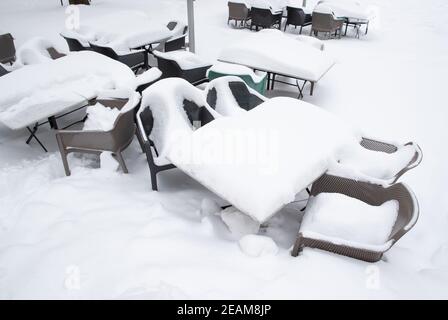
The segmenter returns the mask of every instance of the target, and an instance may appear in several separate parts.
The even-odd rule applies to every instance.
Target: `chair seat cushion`
[[[304,237],[327,241],[337,244],[377,251],[382,251],[391,245],[388,240],[398,215],[398,202],[394,200],[386,202],[379,206],[373,206],[354,198],[338,193],[321,193],[316,196],[310,197],[301,227],[301,232]]]

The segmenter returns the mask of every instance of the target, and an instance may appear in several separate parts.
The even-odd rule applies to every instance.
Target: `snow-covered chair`
[[[281,28],[282,16],[282,12],[274,13],[269,9],[263,8],[251,7],[251,20],[250,31],[254,26],[257,32],[260,28],[276,28],[280,30]]]
[[[12,65],[16,58],[16,51],[14,43],[14,39],[12,35],[9,33],[1,35],[0,36],[0,63],[4,64],[8,63]]]
[[[342,28],[345,22],[345,19],[340,19],[335,17],[331,9],[323,5],[318,5],[315,9],[312,15],[312,26],[310,31],[310,35],[318,36],[319,31],[329,35],[329,38],[333,34],[339,38],[341,37],[342,32]]]
[[[298,8],[287,6],[287,19],[285,24],[284,31],[286,31],[287,26],[292,25],[293,25],[296,29],[298,25],[300,28],[299,34],[301,34],[304,26],[308,26],[312,24],[312,19],[311,15],[306,15],[302,8]]]
[[[292,253],[296,257],[304,247],[316,248],[324,250],[369,262],[379,261],[384,253],[414,226],[417,221],[419,213],[419,206],[416,198],[411,189],[404,184],[400,183],[387,187],[383,187],[378,185],[330,175],[324,175],[312,184],[311,196],[316,197],[324,194],[339,195],[344,198],[349,197],[362,201],[361,206],[371,206],[375,212],[382,215],[373,218],[366,215],[373,212],[369,209],[362,212],[350,212],[346,201],[352,201],[353,199],[344,200],[345,206],[337,208],[319,205],[307,207]],[[390,216],[391,211],[379,212],[380,206],[388,205],[393,207],[398,203],[398,208],[392,209],[397,216]],[[370,237],[369,243],[365,242]],[[375,222],[376,230],[372,222]]]
[[[136,73],[140,68],[148,69],[148,58],[147,54],[145,50],[135,50],[124,53],[117,53],[113,48],[92,43],[90,43],[90,46],[93,51],[97,52],[117,61],[121,62],[126,65]]]
[[[66,34],[61,34],[61,35],[65,40],[66,41],[70,51],[74,52],[87,50],[91,50],[90,46],[84,45],[77,39]]]
[[[228,1],[228,13],[229,11],[228,20],[227,24],[228,23],[233,20],[235,21],[235,27],[237,27],[238,23],[239,21],[242,27],[246,27],[247,23],[251,19],[250,10],[246,5],[245,3],[240,3]]]
[[[179,50],[186,49],[187,45],[186,43],[186,39],[188,28],[189,27],[177,21],[171,21],[167,24],[167,28],[173,33],[173,37],[166,41],[156,48],[157,51],[162,51],[167,52]]]
[[[111,129],[79,130],[56,130],[56,136],[66,175],[68,176],[71,174],[67,158],[68,154],[74,152],[100,154],[103,152],[111,152],[118,162],[124,173],[129,173],[122,155],[122,151],[126,149],[132,141],[135,134],[136,126],[134,121],[135,113],[135,109],[138,105],[140,101],[140,95],[136,92],[130,99],[98,99],[97,102],[104,106],[112,109],[116,108],[120,111],[114,121]]]
[[[182,136],[186,136],[199,127],[203,126],[220,116],[207,105],[202,91],[196,88],[185,80],[177,78],[171,78],[158,81],[143,92],[141,106],[137,113],[137,134],[142,141],[142,145],[143,151],[146,155],[151,177],[152,190],[158,190],[157,175],[159,172],[175,168],[159,151],[163,151],[166,144],[170,142],[165,140],[175,131]]]
[[[194,53],[182,50],[175,51],[167,52],[154,51],[153,53],[157,60],[158,68],[163,72],[163,78],[176,77],[182,78],[194,85],[198,85],[208,81],[206,74],[207,70],[211,67],[211,63],[202,59]]]

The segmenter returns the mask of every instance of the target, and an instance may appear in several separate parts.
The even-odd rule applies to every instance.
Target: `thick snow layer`
[[[228,228],[231,233],[235,238],[239,239],[246,235],[253,234],[257,234],[260,228],[260,224],[231,206],[225,209],[221,213],[221,218]]]
[[[329,54],[322,52],[302,41],[298,41],[291,38],[279,30],[263,30],[259,32],[245,36],[244,39],[235,42],[225,47],[221,52],[219,56],[220,61],[239,64],[254,68],[313,81],[318,81],[335,63]]]
[[[323,41],[318,39],[315,37],[304,35],[298,35],[296,39],[299,41],[301,41],[310,45],[314,47],[319,50],[323,51],[325,49],[325,45]]]
[[[0,121],[12,129],[18,129],[64,111],[97,96],[104,89],[128,88],[133,90],[136,86],[136,81],[133,72],[125,65],[99,54],[92,52],[76,52],[56,60],[49,60],[40,64],[25,66],[0,78]]]
[[[304,237],[308,237],[325,240],[326,239],[334,239],[336,243],[378,251],[383,251],[388,249],[392,243],[388,241],[390,235],[398,214],[398,201],[389,201],[379,206],[372,206],[357,199],[340,194],[334,193],[322,193],[314,197],[310,197],[300,231]]]
[[[118,109],[114,108],[107,107],[99,103],[88,107],[86,111],[88,117],[83,126],[83,130],[94,130],[107,131],[111,130],[116,119],[120,113]]]
[[[54,47],[54,45],[49,41],[45,39],[40,37],[36,37],[28,41],[20,47],[17,51],[16,56],[16,60],[13,67],[20,67],[24,65],[29,65],[44,62],[51,60],[51,57],[47,50],[49,48]]]
[[[92,42],[99,45],[111,47],[118,52],[123,52],[146,45],[159,42],[170,38],[172,34],[165,24],[153,22],[144,12],[128,10],[104,15],[90,19],[80,19],[80,24],[74,28],[63,31],[63,34],[68,31],[67,35],[74,36],[85,44],[87,42]],[[91,10],[88,6],[81,8],[80,16],[84,16],[84,11]]]
[[[236,64],[220,62],[216,62],[207,72],[208,77],[208,72],[212,71],[218,73],[229,75],[237,75],[241,76],[244,75],[250,76],[255,83],[259,83],[266,77],[266,73],[264,72],[253,71],[253,70],[245,66]]]
[[[379,140],[418,141],[425,154],[423,164],[400,178],[416,192],[422,213],[416,226],[385,254],[385,261],[371,264],[317,250],[306,248],[298,258],[290,257],[290,251],[299,229],[306,192],[296,196],[297,203],[288,206],[263,225],[259,233],[273,239],[279,250],[277,255],[254,258],[243,254],[219,216],[202,214],[217,212],[215,202],[220,206],[228,204],[175,168],[158,174],[159,192],[151,192],[147,161],[136,140],[123,154],[130,174],[98,170],[98,162],[86,157],[74,156],[69,160],[73,175],[65,177],[53,132],[42,126],[37,134],[50,151],[46,155],[35,141],[25,145],[27,130],[12,131],[0,124],[0,298],[89,299],[214,299],[448,299],[448,214],[446,152],[440,142],[448,140],[445,80],[448,63],[448,26],[445,22],[448,9],[447,0],[433,0],[423,5],[421,0],[366,0],[361,2],[378,6],[377,19],[371,22],[367,36],[356,39],[350,27],[347,38],[325,41],[325,49],[339,62],[318,84],[317,94],[304,99],[364,129],[368,137],[377,136]],[[0,30],[13,33],[17,48],[35,36],[44,37],[68,52],[67,45],[59,33],[68,16],[57,0],[1,0],[0,5]],[[252,33],[248,30],[237,30],[227,26],[227,0],[195,1],[196,47],[198,54],[212,60],[217,58],[222,48]],[[152,21],[165,24],[169,21],[185,19],[187,2],[183,0],[98,0],[81,13],[81,19],[90,19],[131,8],[146,12]],[[273,94],[296,94],[295,89],[278,84]],[[312,8],[318,0],[307,0],[307,6]],[[296,33],[287,30],[287,36],[295,37]],[[80,119],[75,113],[70,121]]]
[[[354,0],[323,0],[319,5],[315,7],[314,11],[318,12],[327,13],[334,13],[334,15],[338,17],[342,17],[358,19],[372,19],[374,16],[374,12],[372,8],[367,4]]]
[[[278,252],[278,248],[274,241],[269,237],[258,235],[247,235],[239,240],[239,245],[243,253],[249,256],[254,257],[259,257],[269,255],[276,255]]]
[[[179,65],[181,69],[186,70],[210,66],[212,63],[191,52],[183,50],[176,50],[178,51],[162,52],[158,51],[154,51],[154,55],[161,58],[174,61]]]
[[[219,118],[189,134],[178,134],[176,139],[171,139],[166,157],[180,169],[229,202],[237,208],[262,224],[285,205],[293,201],[296,194],[305,188],[326,171],[338,150],[347,144],[360,140],[351,128],[332,115],[321,109],[305,102],[290,98],[278,97],[269,100],[248,112],[237,116]]]

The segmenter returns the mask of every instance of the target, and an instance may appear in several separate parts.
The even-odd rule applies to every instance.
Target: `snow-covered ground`
[[[371,264],[317,250],[307,249],[296,259],[289,255],[301,218],[296,212],[302,203],[291,204],[262,226],[260,233],[273,239],[278,249],[266,238],[246,237],[239,242],[241,221],[245,219],[228,212],[222,218],[216,214],[222,201],[177,169],[159,174],[159,192],[152,192],[146,160],[135,140],[124,155],[131,174],[126,175],[99,164],[95,158],[71,157],[72,177],[65,177],[53,133],[45,128],[39,135],[51,151],[46,155],[34,141],[27,147],[25,130],[12,131],[0,124],[0,298],[289,298],[448,298],[448,210],[446,158],[448,154],[444,143],[448,138],[446,126],[445,79],[448,72],[448,27],[445,22],[448,11],[446,0],[363,0],[377,8],[377,18],[366,35],[357,40],[354,35],[324,42],[326,50],[337,59],[337,65],[318,83],[313,97],[306,95],[305,99],[359,126],[371,136],[402,142],[413,140],[419,143],[425,153],[422,164],[402,178],[415,192],[420,202],[420,218],[416,226],[385,255],[384,261]],[[61,50],[67,49],[59,33],[63,28],[67,16],[57,0],[2,0],[0,4],[0,33],[12,32],[18,47],[32,37],[40,36],[49,39]],[[208,59],[216,59],[221,49],[248,31],[227,27],[227,0],[197,0],[196,9],[197,52]],[[81,19],[90,19],[106,13],[132,9],[142,10],[159,23],[175,19],[186,20],[186,0],[93,0],[92,7],[82,11]],[[223,221],[234,228],[233,235]]]

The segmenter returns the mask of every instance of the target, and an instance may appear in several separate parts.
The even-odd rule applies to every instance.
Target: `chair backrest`
[[[252,7],[251,10],[252,24],[268,28],[273,24],[274,20],[273,15],[270,9],[268,9]]]
[[[334,15],[327,13],[313,12],[312,19],[312,26],[313,30],[322,31],[331,31],[333,28]]]
[[[158,65],[158,67],[162,72],[162,78],[165,78],[178,77],[182,78],[183,72],[183,71],[179,65],[173,60],[166,59],[158,56],[156,56]]]
[[[51,58],[54,60],[58,59],[62,57],[66,56],[66,55],[58,51],[53,47],[50,47],[46,49]]]
[[[0,65],[0,77],[9,73],[7,70]]]
[[[293,25],[300,26],[304,24],[305,22],[305,18],[306,16],[303,10],[304,9],[292,7],[287,6],[287,24],[291,24]]]
[[[243,20],[247,19],[249,14],[249,10],[246,6],[245,4],[241,3],[228,2],[229,15],[229,19]]]
[[[10,33],[0,35],[0,63],[12,63],[15,61],[16,55],[16,51],[14,43],[14,39]]]
[[[177,21],[171,21],[167,24],[167,28],[171,31],[174,30],[178,23]]]
[[[166,41],[164,45],[164,52],[168,52],[172,51],[181,50],[186,48],[186,36],[184,33],[183,35],[174,39]]]
[[[90,46],[92,50],[96,52],[104,55],[112,59],[119,61],[119,57],[115,51],[111,48],[110,47],[102,46],[96,44],[90,43]]]
[[[77,39],[61,35],[66,41],[70,51],[80,51],[89,50],[89,48],[88,47],[84,47]]]

